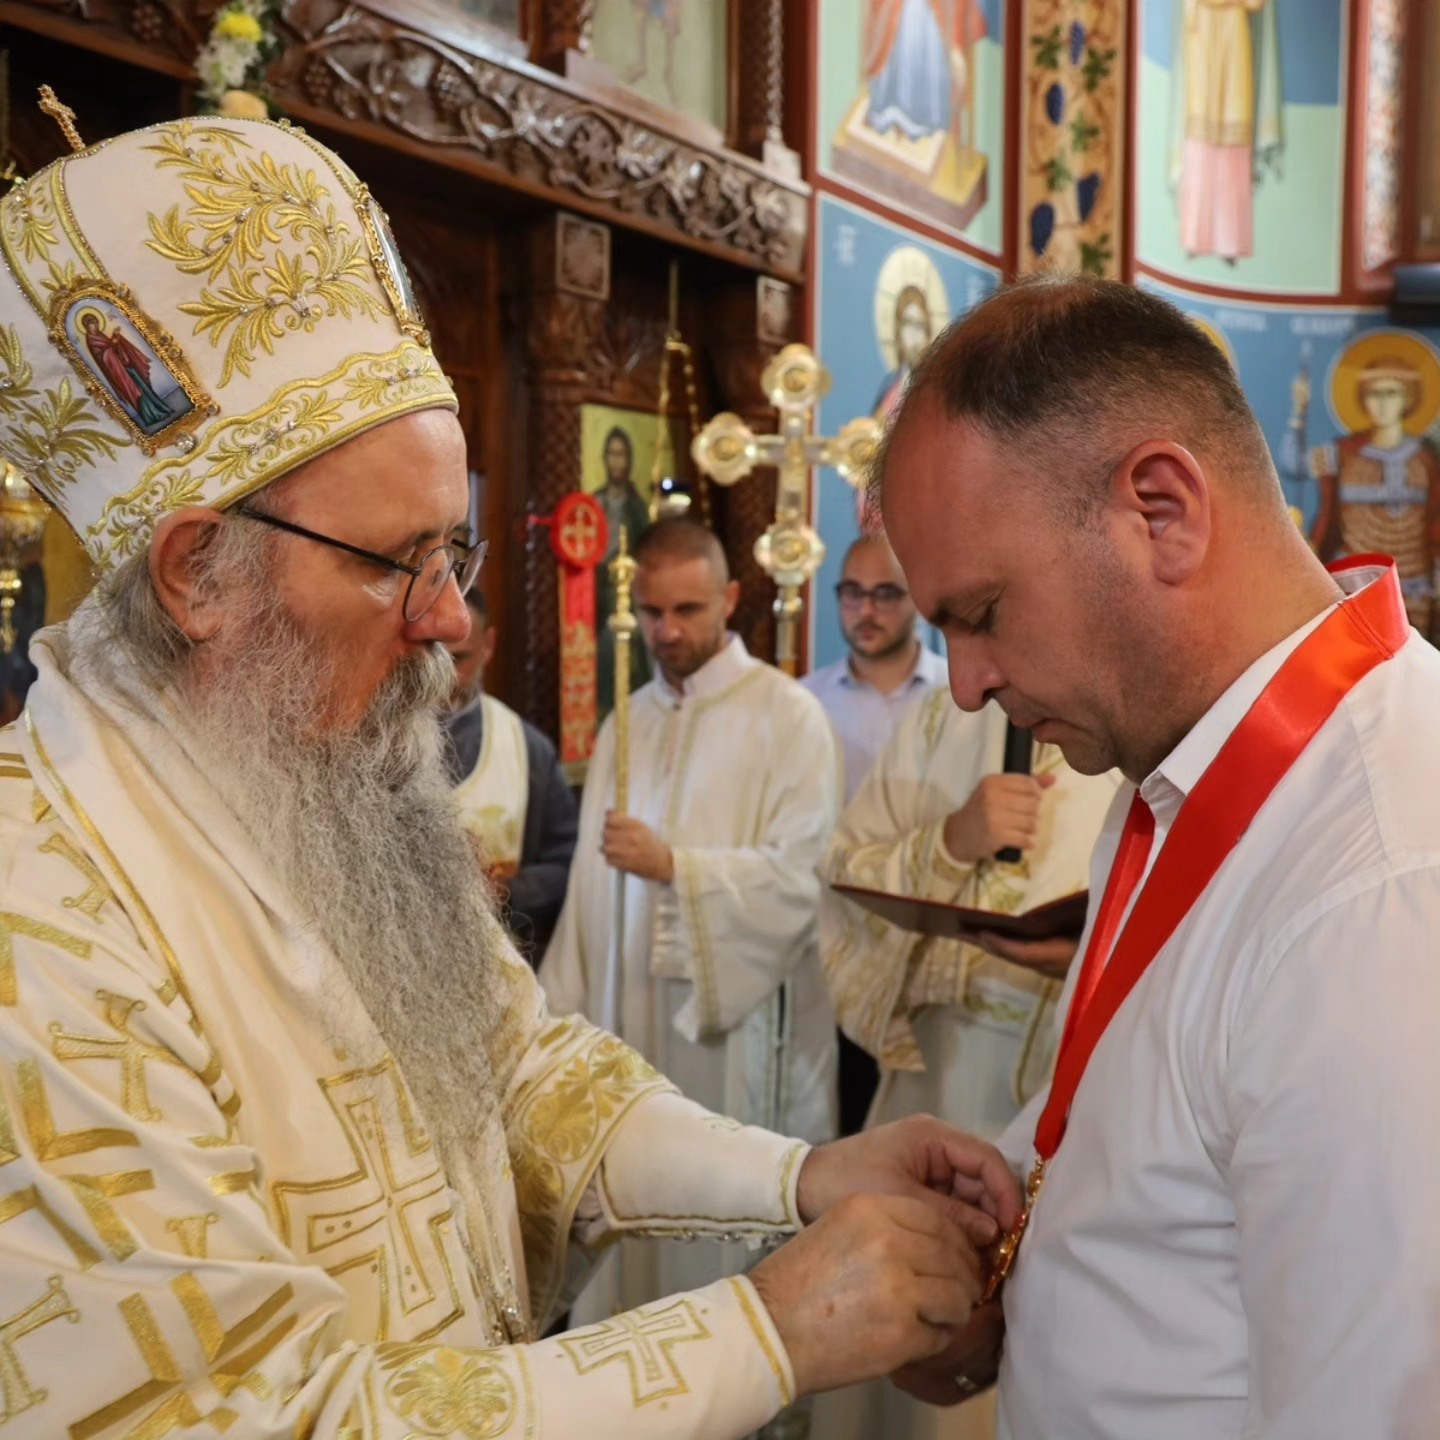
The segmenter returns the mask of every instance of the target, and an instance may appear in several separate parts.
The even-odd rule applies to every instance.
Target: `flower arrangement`
[[[267,65],[280,48],[280,39],[273,26],[280,9],[280,0],[231,0],[216,13],[207,41],[196,56],[195,65],[201,81],[200,99],[202,111],[236,118],[267,119],[270,110],[260,91]]]

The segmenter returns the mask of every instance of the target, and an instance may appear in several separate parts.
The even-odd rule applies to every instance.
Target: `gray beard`
[[[491,1051],[503,1005],[498,928],[476,853],[458,820],[444,763],[438,715],[454,687],[454,665],[440,645],[401,665],[379,690],[361,724],[349,733],[316,733],[317,714],[340,668],[273,603],[255,617],[244,639],[202,686],[185,685],[190,718],[185,742],[297,907],[301,921],[331,950],[404,1075],[452,1177],[462,1156],[477,1157],[486,1121],[499,1109]]]

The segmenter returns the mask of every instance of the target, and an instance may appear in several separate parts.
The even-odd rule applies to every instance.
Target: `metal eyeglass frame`
[[[445,581],[454,576],[462,598],[473,585],[488,553],[489,540],[482,540],[472,545],[451,541],[432,548],[423,555],[417,565],[411,565],[279,518],[243,506],[236,506],[236,513],[248,518],[298,536],[338,549],[386,568],[411,576],[402,609],[406,623],[414,623],[430,610],[443,591]],[[421,577],[432,556],[443,551],[452,555],[451,567],[422,608],[412,615],[411,606],[417,580]]]

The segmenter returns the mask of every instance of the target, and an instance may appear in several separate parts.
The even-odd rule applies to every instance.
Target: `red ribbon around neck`
[[[1096,1045],[1128,995],[1245,833],[1270,794],[1350,690],[1376,666],[1393,656],[1409,637],[1409,626],[1393,561],[1364,555],[1331,567],[1335,572],[1382,565],[1385,573],[1362,590],[1347,598],[1296,648],[1262,692],[1183,803],[1123,930],[1113,939],[1148,859],[1155,823],[1148,806],[1136,794],[1097,916],[1066,1022],[1051,1092],[1037,1127],[1035,1146],[1042,1161],[1049,1162],[1063,1138],[1075,1093]]]

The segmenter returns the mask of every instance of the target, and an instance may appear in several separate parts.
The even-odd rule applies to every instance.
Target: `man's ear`
[[[496,646],[498,633],[494,627],[487,623],[480,643],[481,667],[488,667],[493,658]]]
[[[1210,487],[1203,467],[1186,448],[1167,441],[1148,441],[1134,448],[1121,462],[1113,477],[1114,500],[1131,519],[1143,526],[1151,566],[1157,579],[1169,585],[1184,584],[1201,567],[1211,542],[1212,526]]]
[[[732,618],[737,608],[740,594],[739,581],[732,579],[727,584],[725,588],[725,602],[724,617],[727,622]]]
[[[217,511],[209,508],[189,507],[168,515],[158,525],[148,553],[148,567],[151,581],[161,605],[179,629],[194,643],[211,639],[219,629],[223,619],[223,608],[216,598],[207,594],[199,582],[199,566],[205,552],[214,541],[224,517]]]

